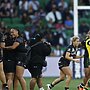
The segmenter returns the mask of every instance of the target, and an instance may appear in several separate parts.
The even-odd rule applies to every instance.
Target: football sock
[[[8,90],[8,85],[7,84],[3,84],[3,90]]]
[[[69,87],[65,87],[65,90],[69,90]]]

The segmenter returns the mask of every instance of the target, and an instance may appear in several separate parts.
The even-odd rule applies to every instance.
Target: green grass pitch
[[[70,84],[70,90],[77,90],[77,85],[79,85],[82,81],[82,79],[73,79]],[[47,77],[49,78],[43,77],[43,85],[45,90],[47,90],[47,86],[46,85],[47,83],[51,83],[55,78],[56,80],[56,77],[52,78],[54,77]],[[62,81],[62,82],[56,85],[52,90],[64,90],[65,82],[66,81]],[[30,78],[25,78],[26,80],[27,86],[27,90],[30,90],[29,87]],[[35,89],[35,90],[39,90],[39,89],[36,84]],[[19,84],[19,89],[17,90],[21,90],[21,88]]]

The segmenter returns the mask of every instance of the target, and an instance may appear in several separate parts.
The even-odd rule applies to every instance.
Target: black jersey
[[[65,58],[66,52],[69,52],[70,53],[70,57],[75,58],[75,57],[77,53],[78,48],[77,50],[73,45],[69,45],[65,51],[63,55],[63,59],[61,59],[62,62],[68,66],[70,64],[70,60],[69,60]]]
[[[51,49],[50,45],[46,44],[42,42],[38,42],[36,43],[38,44],[33,47],[31,47],[31,61],[30,59],[31,63],[39,64],[43,64],[44,60],[45,62],[45,57],[49,55],[51,50]]]
[[[26,53],[27,51],[27,49],[25,47],[25,43],[23,37],[19,37],[15,39],[16,40],[14,41],[19,43],[19,46],[14,50],[18,53]]]
[[[14,50],[12,48],[11,50],[5,49],[4,52],[4,60],[13,60],[15,58],[13,58],[15,55]],[[8,46],[12,46],[14,42],[14,38],[13,38],[8,34],[6,34],[5,44],[6,48]]]
[[[19,61],[23,62],[24,64],[26,62],[25,59],[26,54],[27,50],[25,46],[25,43],[23,37],[18,37],[15,39],[16,40],[14,41],[19,43],[19,46],[15,48],[17,49],[14,50],[16,55],[16,60]]]
[[[0,44],[3,40],[3,35],[4,37],[3,33],[0,32]]]
[[[3,56],[3,51],[0,47],[0,60],[2,60]],[[0,45],[3,40],[3,33],[0,32]]]

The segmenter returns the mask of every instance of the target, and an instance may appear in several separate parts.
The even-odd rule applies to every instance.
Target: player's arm
[[[79,56],[76,56],[75,59],[83,58],[85,56],[83,55]]]
[[[66,52],[65,58],[68,60],[74,61],[75,62],[79,62],[79,60],[71,58],[70,56],[70,52]]]
[[[21,43],[17,42],[14,42],[12,46],[8,46],[4,48],[6,49],[16,49],[19,45]]]

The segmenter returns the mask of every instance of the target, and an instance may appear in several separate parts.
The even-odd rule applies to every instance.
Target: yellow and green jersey
[[[90,61],[90,39],[87,39],[85,45],[86,43],[86,48],[88,53],[88,57]]]

